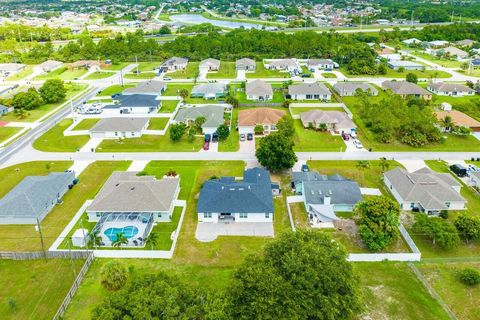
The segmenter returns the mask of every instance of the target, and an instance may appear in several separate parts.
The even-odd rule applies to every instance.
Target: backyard
[[[73,152],[77,151],[90,140],[90,135],[66,136],[65,137],[64,132],[73,122],[72,118],[67,118],[62,120],[58,123],[52,128],[43,134],[37,139],[34,141],[33,146],[37,150],[49,152]]]
[[[191,62],[189,61],[185,70],[179,70],[171,72],[166,73],[165,77],[169,77],[173,79],[193,79],[198,77],[199,73],[199,62]]]
[[[346,146],[341,136],[337,135],[333,135],[328,132],[323,132],[317,131],[313,129],[304,128],[302,122],[297,119],[294,122],[295,133],[294,138],[295,145],[294,150],[297,152],[328,151],[338,152],[345,151]]]
[[[277,70],[272,70],[266,69],[262,61],[257,61],[256,63],[256,67],[255,72],[247,72],[246,74],[246,78],[286,78],[290,77],[290,73],[286,72],[282,72]]]
[[[169,120],[169,118],[163,118],[152,117],[149,121],[149,125],[147,129],[150,130],[164,130]]]
[[[220,67],[218,71],[214,72],[208,72],[207,77],[207,79],[233,79],[237,77],[235,66],[235,62],[233,62],[221,61]]]
[[[159,113],[171,113],[175,111],[177,106],[179,102],[178,100],[161,100],[161,106],[159,110]]]

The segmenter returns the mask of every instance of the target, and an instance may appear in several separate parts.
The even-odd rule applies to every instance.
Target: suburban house
[[[25,64],[15,63],[0,63],[0,76],[5,78],[10,76],[23,70],[26,66]]]
[[[309,111],[300,113],[300,118],[304,127],[307,128],[321,128],[322,124],[326,125],[327,130],[339,133],[349,133],[355,130],[356,126],[352,120],[345,112],[337,111],[325,111],[316,109]]]
[[[354,96],[358,89],[359,91],[365,92],[369,95],[373,96],[377,96],[378,95],[378,91],[375,87],[368,83],[358,82],[337,82],[333,87],[336,92],[341,96]]]
[[[451,110],[449,111],[436,111],[435,113],[437,118],[440,122],[448,116],[451,118],[454,125],[468,128],[475,132],[480,132],[480,123],[479,121],[460,111],[456,110]]]
[[[425,69],[425,66],[419,63],[407,60],[390,60],[389,62],[388,60],[388,65],[391,69],[396,70],[400,70],[398,69],[402,68],[405,70],[421,70]]]
[[[241,223],[248,222],[252,223],[267,222],[271,223],[273,220],[274,209],[273,202],[272,183],[270,177],[269,172],[260,168],[252,168],[244,171],[243,180],[239,181],[232,177],[223,177],[205,181],[200,191],[197,207],[198,219],[199,223]]]
[[[431,48],[437,48],[446,47],[449,43],[448,41],[442,40],[435,40],[433,41],[427,42],[427,45]]]
[[[288,93],[291,97],[291,99],[296,100],[319,100],[326,101],[331,100],[331,93],[327,87],[322,83],[302,83],[300,84],[290,85],[288,88]]]
[[[265,81],[258,79],[256,80],[250,81],[246,83],[246,85],[245,92],[248,100],[262,101],[266,101],[274,99],[273,98],[273,90],[271,85]]]
[[[219,98],[224,97],[227,89],[226,88],[226,84],[222,83],[214,82],[216,83],[205,83],[194,86],[191,92],[191,97],[194,98],[215,99]]]
[[[281,118],[286,115],[286,111],[282,110],[266,108],[260,108],[256,108],[244,110],[240,110],[238,114],[238,130],[240,134],[244,133],[245,134],[252,133],[253,135],[255,126],[260,125],[263,127],[264,134],[268,134],[273,131],[277,131],[276,125]]]
[[[146,176],[138,175],[138,172],[113,172],[90,205],[86,209],[87,215],[90,222],[97,222],[92,232],[97,232],[107,246],[111,245],[117,238],[117,234],[121,232],[128,240],[128,246],[142,246],[149,234],[155,223],[170,222],[180,189],[180,180],[179,176],[165,177],[159,180],[152,176]]]
[[[186,69],[188,63],[188,59],[179,57],[172,57],[165,61],[159,66],[155,69],[161,72],[174,71],[178,70],[182,70]]]
[[[0,104],[0,116],[5,115],[10,112],[13,111],[13,108],[10,108],[6,106]]]
[[[71,69],[80,69],[97,70],[99,69],[101,64],[100,63],[98,60],[80,60],[69,64],[68,67]]]
[[[128,88],[123,91],[121,94],[125,96],[130,95],[149,95],[154,96],[158,99],[161,95],[167,88],[167,84],[165,82],[156,80],[149,80],[138,84],[137,86]]]
[[[352,212],[356,204],[362,200],[361,190],[357,182],[346,178],[338,174],[330,175],[321,175],[315,171],[302,171],[300,172],[292,172],[292,186],[296,194],[302,196],[306,211],[309,215],[311,221],[317,220],[319,222],[332,222],[339,219],[334,212]]]
[[[53,71],[63,66],[64,64],[63,62],[54,60],[48,60],[44,62],[33,67],[34,71],[38,72],[39,73],[44,73]]]
[[[332,70],[339,65],[330,59],[308,59],[307,63],[306,64],[308,69],[313,72],[320,69],[327,70]]]
[[[417,45],[422,43],[422,41],[416,38],[412,38],[404,40],[401,42],[408,46],[413,45]]]
[[[129,94],[125,95],[121,94],[113,99],[118,101],[117,103],[104,106],[102,109],[102,114],[109,116],[116,116],[132,114],[146,114],[155,113],[158,111],[160,102],[156,96],[148,94]]]
[[[142,136],[144,132],[148,127],[149,123],[149,118],[141,118],[137,117],[133,118],[123,117],[114,117],[110,118],[103,118],[93,126],[90,130],[90,134],[91,138],[111,139],[124,138],[137,138]]]
[[[39,223],[43,220],[56,204],[61,203],[63,195],[76,183],[75,173],[70,171],[65,172],[53,172],[46,176],[27,176],[0,200],[0,225],[11,224],[35,224]]]
[[[251,71],[255,71],[256,67],[256,63],[254,60],[247,58],[244,58],[236,60],[235,64],[236,70],[242,70]]]
[[[211,58],[207,58],[209,59],[202,60],[199,65],[200,70],[201,69],[204,69],[210,71],[218,71],[220,67],[220,60],[215,59]]]
[[[430,83],[427,88],[430,91],[438,95],[447,96],[459,97],[466,96],[471,96],[475,95],[475,90],[465,85],[461,84],[441,82],[435,83]]]
[[[413,83],[405,81],[385,81],[381,84],[384,90],[391,90],[395,94],[401,95],[404,98],[411,96],[422,98],[429,101],[432,97],[432,93],[428,91]]]
[[[474,46],[472,45],[476,42],[473,40],[469,39],[465,39],[463,40],[462,40],[455,42],[456,45],[462,47],[469,47]]]
[[[428,168],[424,168],[411,173],[402,168],[398,167],[384,173],[384,183],[391,192],[400,205],[403,210],[419,210],[428,214],[437,214],[441,211],[446,210],[461,210],[465,209],[466,201],[460,194],[461,185],[450,173],[437,173]]]
[[[205,121],[201,126],[203,134],[211,134],[215,133],[218,127],[225,122],[224,119],[224,114],[225,108],[221,106],[215,105],[209,105],[205,106],[202,106],[186,108],[179,109],[174,121],[189,124],[194,123],[197,118],[201,117],[205,117]]]
[[[267,69],[284,71],[294,73],[301,73],[302,71],[301,67],[297,60],[295,59],[273,59],[271,60],[264,60],[264,64]]]
[[[455,47],[445,47],[447,48],[435,49],[427,49],[426,52],[432,55],[438,56],[442,56],[446,55],[457,58],[457,60],[460,60],[468,58],[468,53],[462,50]]]

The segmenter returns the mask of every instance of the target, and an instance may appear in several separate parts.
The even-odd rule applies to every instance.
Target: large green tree
[[[25,92],[20,92],[16,94],[15,95],[12,100],[12,104],[15,109],[33,110],[41,105],[42,105],[43,101],[37,90],[34,88],[30,88]]]
[[[182,138],[186,131],[187,127],[184,123],[177,123],[179,124],[175,124],[171,125],[170,130],[170,139],[175,142],[180,140]]]
[[[293,137],[293,136],[295,132],[293,119],[291,117],[285,116],[278,121],[277,126],[278,131],[288,137]]]
[[[112,291],[117,291],[121,289],[126,283],[128,278],[128,274],[127,270],[123,264],[116,260],[112,260],[104,264],[100,272],[101,276],[101,283],[103,287],[107,290]]]
[[[66,95],[66,89],[62,80],[58,79],[50,79],[45,81],[43,85],[40,87],[39,92],[43,100],[47,103],[55,103],[60,101],[64,99]]]
[[[217,129],[216,132],[217,132],[219,141],[223,141],[227,139],[230,133],[229,127],[225,124],[221,124]]]
[[[448,250],[456,248],[460,243],[460,239],[456,229],[452,224],[445,220],[441,218],[437,217],[429,217],[425,214],[417,214],[415,218],[415,222],[413,226],[414,233],[415,232],[425,236],[431,240],[433,244],[438,246],[443,249]]]
[[[228,312],[233,319],[350,319],[359,309],[358,280],[354,274],[350,263],[346,261],[347,252],[323,232],[315,231],[284,232],[280,237],[266,245],[263,255],[256,255],[248,257],[238,268],[233,275],[233,282],[227,294],[227,299],[229,303]]]
[[[459,233],[461,237],[467,240],[480,240],[480,217],[476,216],[470,216],[466,214],[462,214],[455,219],[454,224]]]
[[[258,149],[256,151],[256,156],[260,164],[271,171],[279,171],[292,168],[297,160],[297,157],[293,149],[294,144],[291,138],[284,135],[282,133],[276,132],[265,137],[260,140]]]

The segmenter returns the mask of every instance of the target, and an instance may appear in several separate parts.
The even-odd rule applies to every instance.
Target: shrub
[[[470,286],[474,286],[479,284],[480,282],[480,272],[474,269],[469,268],[465,268],[465,269],[458,271],[457,274],[458,279],[464,284]]]
[[[102,267],[101,272],[101,283],[104,288],[109,291],[117,291],[123,288],[127,281],[127,269],[118,261],[113,260],[108,262]]]

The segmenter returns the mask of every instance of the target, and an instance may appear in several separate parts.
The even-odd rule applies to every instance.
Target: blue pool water
[[[104,231],[105,236],[107,236],[112,242],[117,240],[117,234],[123,232],[123,235],[128,239],[132,238],[138,234],[138,228],[134,226],[126,226],[128,227],[118,228],[109,228]]]

